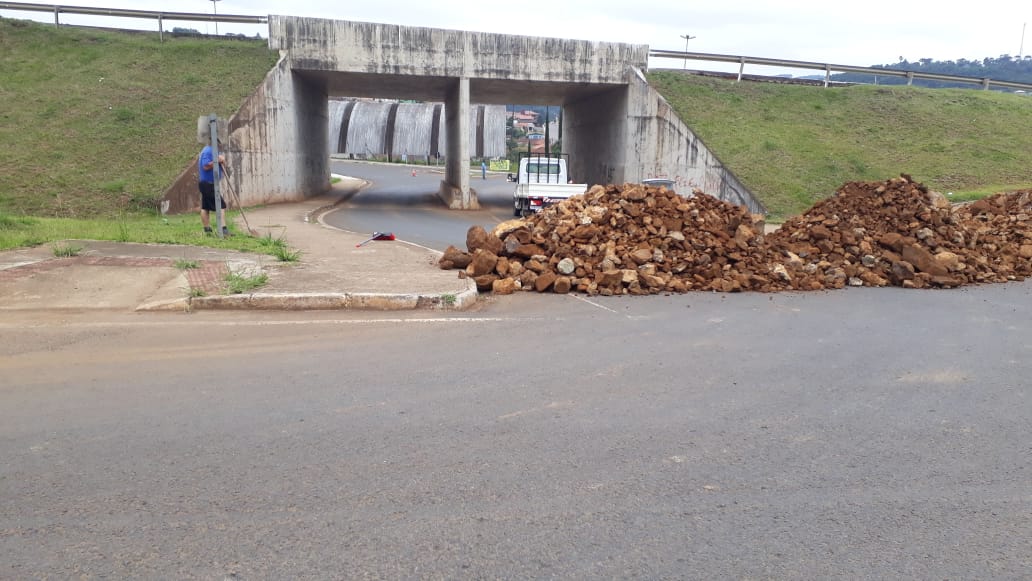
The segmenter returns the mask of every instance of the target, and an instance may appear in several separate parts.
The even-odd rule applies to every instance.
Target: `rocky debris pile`
[[[788,278],[770,265],[769,251],[763,243],[763,221],[743,207],[729,204],[699,192],[687,199],[665,188],[630,184],[623,186],[599,186],[527,218],[502,223],[490,234],[475,225],[467,235],[467,253],[450,246],[439,263],[442,268],[461,268],[475,280],[479,289],[505,294],[521,289],[564,293],[572,291],[602,295],[629,294],[638,295],[695,290],[737,291],[744,290],[770,291],[791,288]]]
[[[909,288],[954,287],[972,283],[999,282],[1024,278],[1029,275],[1032,227],[1029,217],[1029,195],[999,195],[965,207],[955,207],[943,196],[905,175],[883,182],[853,182],[843,185],[835,195],[819,202],[801,216],[789,220],[767,238],[768,246],[784,257],[796,288],[806,289],[896,285]]]
[[[763,220],[743,207],[726,203],[698,191],[686,198],[666,189],[635,184],[599,186],[530,217],[501,223],[490,233],[476,225],[467,232],[467,252],[450,246],[439,262],[441,269],[462,268],[460,275],[474,278],[479,289],[505,295],[521,289],[541,292],[638,295],[696,290],[741,291],[817,290],[853,286],[953,287],[973,283],[1019,280],[1032,274],[1032,191],[999,195],[956,208],[946,198],[905,176],[881,182],[845,183],[834,196],[821,201],[801,216],[789,220],[777,232],[765,237]]]

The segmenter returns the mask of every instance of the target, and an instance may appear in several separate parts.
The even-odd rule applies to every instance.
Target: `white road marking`
[[[620,314],[616,310],[609,308],[587,299],[579,296],[575,294],[568,294],[567,296],[581,301],[603,310],[616,314]]]

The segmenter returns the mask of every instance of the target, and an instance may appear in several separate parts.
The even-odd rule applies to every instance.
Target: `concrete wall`
[[[292,73],[287,59],[281,58],[262,83],[230,119],[228,142],[222,147],[226,154],[229,177],[223,181],[223,194],[232,207],[298,200],[329,190],[328,125],[328,107],[325,89]],[[197,186],[196,157],[162,197],[169,202],[169,211],[173,213],[199,210],[200,196]]]
[[[635,182],[654,177],[673,179],[679,192],[688,193],[694,188],[725,201],[746,206],[754,213],[765,213],[766,209],[749,189],[739,181],[676,114],[665,99],[648,83],[640,70],[632,69],[629,74],[627,131],[636,138],[627,142],[625,181]]]
[[[230,120],[228,156],[235,171],[232,184],[240,193],[245,205],[298,200],[329,190],[328,107],[325,89],[292,73],[285,58],[281,58],[262,85]]]

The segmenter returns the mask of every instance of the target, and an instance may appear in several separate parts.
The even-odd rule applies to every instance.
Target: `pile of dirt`
[[[726,292],[745,291],[816,290],[856,286],[951,287],[974,283],[1020,280],[1032,273],[1032,192],[1000,194],[973,204],[955,207],[947,199],[904,175],[884,182],[852,182],[765,238],[762,217],[698,191],[686,198],[666,189],[635,184],[599,186],[530,217],[502,223],[490,233],[476,225],[467,232],[467,252],[450,246],[440,261],[440,268],[462,268],[460,275],[475,278],[478,288],[504,295],[521,289],[541,292],[636,295],[703,290]]]
[[[843,185],[835,195],[819,202],[801,216],[789,220],[767,238],[767,245],[787,259],[799,281],[798,288],[817,288],[820,282],[826,288],[839,288],[847,284],[855,286],[954,287],[972,283],[999,282],[1021,279],[1029,275],[1032,238],[1028,194],[1001,194],[968,206],[953,206],[946,197],[904,175],[884,182],[853,182]]]

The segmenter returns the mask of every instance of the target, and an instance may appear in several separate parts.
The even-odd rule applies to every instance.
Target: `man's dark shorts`
[[[209,182],[199,182],[199,187],[201,194],[201,198],[202,202],[201,206],[203,210],[212,211],[216,209],[214,189],[214,184]],[[220,196],[222,208],[226,208],[226,201]]]

